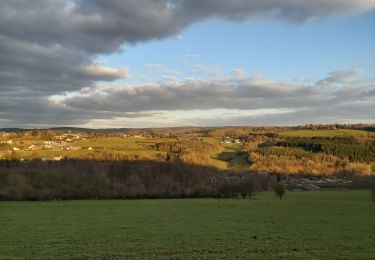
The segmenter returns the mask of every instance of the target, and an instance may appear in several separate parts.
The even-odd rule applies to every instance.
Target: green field
[[[359,130],[343,129],[340,129],[336,130],[298,130],[284,131],[279,133],[280,136],[302,137],[332,137],[339,136],[337,137],[350,136],[374,136],[375,134],[375,133],[367,131]]]
[[[248,200],[198,199],[162,200],[97,201],[9,202],[0,202],[0,259],[7,259],[89,259],[93,258],[108,259],[230,259],[375,259],[375,203],[371,202],[366,191],[329,191],[319,192],[287,193],[284,200],[279,200],[271,193],[259,193],[256,199]]]
[[[91,147],[95,149],[105,149],[103,148],[111,149],[126,150],[130,150],[141,151],[150,149],[146,146],[157,143],[170,142],[176,141],[172,139],[145,138],[134,138],[130,137],[126,138],[114,137],[104,137],[102,138],[97,138],[84,141],[78,141],[75,145],[81,146],[85,148]]]
[[[29,151],[23,150],[16,153],[20,156],[19,157],[27,159],[57,156],[72,158],[79,158],[83,159],[88,158],[98,152],[105,150],[105,149],[117,151],[124,155],[136,155],[140,158],[147,159],[155,159],[160,152],[159,152],[150,148],[150,145],[154,145],[155,143],[172,142],[177,141],[173,139],[143,138],[136,138],[128,137],[130,138],[110,137],[101,137],[82,141],[82,140],[72,144],[72,146],[78,146],[82,148],[76,151],[63,151],[59,149],[53,150],[45,150]],[[44,141],[23,140],[22,142],[26,145],[41,143]],[[90,146],[93,150],[87,150]]]
[[[249,170],[249,163],[247,159],[247,157],[248,157],[246,153],[242,152],[242,144],[224,144],[222,145],[221,145],[220,149],[215,152],[211,154],[211,158],[213,161],[213,165],[218,168],[221,169],[226,169],[238,171],[245,171]]]

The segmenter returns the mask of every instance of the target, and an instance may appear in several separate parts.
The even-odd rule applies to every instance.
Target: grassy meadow
[[[242,144],[222,144],[218,150],[215,153],[211,154],[211,158],[213,162],[213,166],[217,167],[219,169],[226,169],[238,171],[245,171],[249,169],[249,163],[247,159],[247,154],[241,151],[243,146]]]
[[[0,202],[0,259],[89,259],[93,258],[106,259],[219,259],[375,259],[375,218],[375,203],[371,202],[367,191],[321,191],[319,192],[287,193],[283,200],[277,199],[272,192],[259,193],[255,199],[196,199],[164,200],[75,201],[25,202]]]
[[[71,158],[86,159],[91,157],[89,156],[99,152],[107,149],[117,151],[124,155],[136,155],[141,158],[152,159],[156,158],[160,152],[150,149],[150,145],[157,143],[175,142],[175,139],[143,138],[134,138],[130,137],[126,138],[116,137],[102,137],[86,140],[81,140],[71,145],[83,148],[76,151],[63,151],[59,149],[51,150],[44,150],[30,151],[24,150],[18,152],[19,157],[27,159],[48,157],[55,156],[59,156]],[[23,143],[29,145],[37,143],[42,143],[42,141],[35,141],[31,139],[22,140]],[[92,148],[92,150],[88,150],[88,148]]]

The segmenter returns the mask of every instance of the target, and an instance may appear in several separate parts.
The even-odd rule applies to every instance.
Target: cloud
[[[108,67],[97,65],[92,65],[84,67],[81,69],[89,75],[89,76],[96,77],[99,82],[99,80],[106,81],[110,81],[114,79],[127,79],[129,75],[128,70],[126,69],[120,69]]]
[[[373,123],[375,116],[375,108],[374,103],[375,99],[372,99],[372,102],[357,102],[353,101],[347,104],[343,103],[326,104],[319,106],[300,108],[293,109],[289,111],[285,110],[277,110],[277,113],[271,111],[260,114],[252,115],[242,115],[234,114],[231,116],[223,117],[219,114],[210,118],[199,118],[201,117],[191,118],[189,121],[191,125],[217,126],[244,126],[252,125],[256,126],[269,125],[290,125],[313,124],[344,123]]]
[[[323,85],[327,85],[337,83],[352,83],[356,80],[359,73],[359,70],[354,69],[350,69],[348,70],[340,70],[331,72],[328,77],[323,80],[319,81],[318,84]]]
[[[312,122],[337,122],[345,120],[370,120],[374,118],[375,104],[375,84],[365,85],[360,82],[356,84],[343,84],[341,79],[333,81],[331,72],[322,81],[330,81],[331,88],[321,87],[320,81],[311,85],[305,85],[294,83],[284,83],[257,76],[243,78],[239,79],[235,77],[209,81],[187,80],[183,82],[173,81],[168,81],[156,84],[152,84],[122,87],[118,86],[103,88],[98,91],[87,91],[64,97],[57,103],[41,98],[31,101],[26,98],[14,97],[10,99],[0,98],[0,110],[5,113],[4,117],[19,123],[44,122],[50,124],[88,124],[94,121],[106,122],[111,126],[110,120],[128,119],[147,118],[150,126],[164,124],[166,119],[160,121],[160,117],[165,113],[166,118],[185,113],[186,115],[179,119],[175,118],[172,122],[178,126],[189,122],[193,125],[199,124],[208,125],[215,124],[219,125],[262,124],[294,124]],[[208,116],[188,119],[188,114],[194,115],[195,109]],[[221,113],[226,110],[235,112],[225,116]],[[25,107],[30,107],[30,101],[33,109],[24,112]],[[222,111],[211,114],[213,110]],[[15,106],[18,102],[23,105]]]
[[[239,68],[234,68],[236,69],[232,69],[232,71],[231,71],[235,79],[240,80],[245,79],[247,76],[246,70],[245,72],[243,69]]]
[[[61,92],[78,90],[84,87],[91,86],[98,81],[112,81],[122,78],[127,77],[127,73],[126,69],[118,69],[96,65],[86,54],[78,50],[66,48],[58,45],[48,46],[43,46],[33,43],[25,42],[15,39],[10,39],[0,35],[0,95],[4,95],[6,91],[17,91],[19,94],[26,91],[27,95],[56,94]]]
[[[160,83],[130,86],[117,86],[102,88],[98,87],[96,91],[83,91],[72,95],[62,96],[58,103],[42,97],[31,99],[22,96],[0,97],[0,118],[10,119],[14,124],[79,125],[92,125],[92,121],[106,124],[97,127],[113,126],[114,122],[126,122],[136,126],[164,126],[168,123],[175,125],[202,125],[293,124],[313,122],[341,122],[347,120],[354,122],[373,120],[375,108],[375,84],[364,84],[357,80],[355,84],[343,83],[342,78],[332,79],[333,74],[337,75],[346,73],[328,73],[326,78],[311,85],[305,85],[297,83],[285,83],[258,76],[238,78],[234,77],[204,81],[190,79],[183,82],[175,81],[165,81]],[[330,81],[330,88],[320,86],[322,81]],[[223,111],[229,112],[223,117]],[[207,115],[198,117],[199,113]],[[141,124],[139,118],[144,118]],[[176,115],[185,115],[177,118]]]
[[[233,1],[221,0],[78,0],[2,0],[0,7],[0,123],[8,122],[19,125],[31,123],[80,124],[96,118],[110,118],[130,112],[139,112],[141,104],[145,106],[144,110],[168,110],[177,108],[186,109],[191,105],[202,108],[220,107],[231,108],[230,97],[238,99],[235,107],[241,108],[254,107],[259,104],[265,107],[273,107],[267,97],[277,95],[281,97],[277,103],[281,108],[299,103],[296,98],[313,91],[283,84],[280,89],[273,82],[257,82],[253,79],[227,79],[220,76],[219,68],[209,71],[201,66],[200,70],[210,74],[213,78],[211,82],[188,81],[181,83],[170,80],[159,86],[140,86],[134,89],[110,90],[104,94],[94,93],[89,96],[93,100],[81,96],[73,97],[63,106],[50,101],[49,97],[66,93],[79,93],[86,89],[95,89],[99,82],[115,82],[129,77],[127,69],[99,65],[94,61],[98,56],[122,51],[122,46],[179,35],[186,28],[195,23],[213,18],[218,18],[236,21],[254,19],[279,19],[295,22],[301,22],[312,18],[328,16],[354,10],[368,10],[375,6],[375,0],[317,0],[313,1],[277,0],[237,0]],[[311,99],[321,98],[323,103],[327,98],[316,95],[307,96]],[[326,79],[328,83],[341,75],[331,75],[332,79]],[[203,96],[212,95],[207,101]],[[343,82],[350,80],[350,75]],[[285,93],[291,94],[288,99]]]
[[[236,78],[228,78],[209,81],[189,80],[182,82],[168,82],[156,84],[111,88],[104,93],[97,93],[87,96],[76,96],[68,98],[63,102],[67,106],[82,109],[103,111],[107,110],[119,112],[124,111],[133,111],[185,110],[198,109],[216,109],[220,108],[227,109],[295,108],[314,107],[319,107],[326,104],[332,105],[339,104],[343,101],[358,102],[374,99],[374,85],[366,86],[362,85],[342,87],[342,79],[333,80],[331,72],[327,78],[312,85],[305,85],[289,84],[275,81],[259,76],[240,79]],[[322,81],[330,81],[332,88],[322,88],[320,85]]]
[[[177,35],[183,29],[195,22],[215,17],[233,20],[241,20],[263,18],[278,18],[295,21],[302,21],[314,17],[323,17],[355,9],[366,10],[375,7],[375,2],[371,0],[324,0],[304,1],[286,0],[282,1],[276,0],[238,0],[234,1],[220,0],[136,0],[44,0],[5,0],[0,2],[0,30],[4,36],[45,45],[58,44],[72,48],[83,50],[89,53],[110,53],[119,48],[124,42],[133,43]]]

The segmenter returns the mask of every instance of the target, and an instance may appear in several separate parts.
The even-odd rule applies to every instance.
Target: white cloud
[[[93,76],[113,78],[123,79],[127,79],[129,77],[129,73],[127,69],[121,69],[104,66],[98,65],[90,65],[82,69],[90,75]]]

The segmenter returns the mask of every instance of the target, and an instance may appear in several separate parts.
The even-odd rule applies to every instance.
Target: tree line
[[[0,161],[0,200],[55,200],[78,199],[122,199],[167,198],[208,197],[233,198],[238,197],[250,197],[257,191],[271,190],[275,183],[274,176],[245,173],[236,173],[228,171],[221,171],[212,167],[206,167],[184,163],[180,161],[169,162],[143,161],[139,160],[127,161],[100,161],[78,160],[66,160],[58,162],[42,162],[37,160],[27,162],[11,161]]]
[[[295,137],[293,138],[288,138],[285,140],[277,142],[277,146],[288,147],[295,147],[302,148],[307,151],[316,152],[323,152],[329,154],[334,155],[341,158],[346,158],[352,162],[371,162],[375,161],[375,141],[360,143],[353,137]]]

